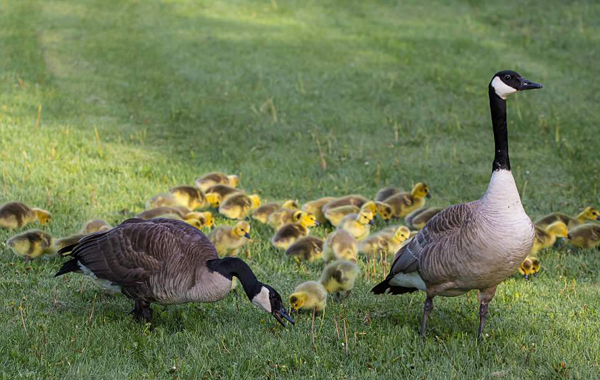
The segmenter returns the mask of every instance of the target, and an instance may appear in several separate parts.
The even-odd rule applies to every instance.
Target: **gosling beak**
[[[524,278],[525,276],[525,280],[529,280],[529,275],[525,275]]]
[[[543,87],[542,84],[532,82],[522,77],[520,79],[520,85],[518,89],[520,91],[525,90],[536,89],[540,89]]]
[[[431,198],[431,194],[429,193],[427,193],[426,198]]]
[[[539,272],[536,272],[534,275],[534,277],[536,277],[537,279]]]
[[[251,238],[249,233],[245,233],[244,236],[245,238],[250,239]]]
[[[369,225],[375,225],[375,223],[374,219],[370,219],[372,220],[369,220]]]
[[[567,239],[571,240],[572,238],[573,237],[569,234],[567,234]]]
[[[210,229],[211,231],[215,229],[215,226],[214,225],[210,227]]]
[[[598,221],[600,221],[600,216],[599,216],[595,219]]]
[[[293,325],[295,324],[294,320],[288,315],[284,307],[283,306],[280,310],[276,310],[272,312],[273,317],[284,327],[286,327],[286,326],[282,318],[283,317],[284,318]]]
[[[317,221],[315,221],[314,224],[316,226],[318,226],[320,223]]]

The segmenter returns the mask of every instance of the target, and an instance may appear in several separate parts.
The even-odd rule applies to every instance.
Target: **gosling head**
[[[218,208],[221,202],[221,198],[220,194],[216,193],[208,193],[210,194],[206,194],[206,199],[210,206],[214,208]]]
[[[539,271],[541,266],[541,264],[540,260],[536,257],[533,257],[529,260],[531,260],[531,269],[530,273],[537,277]]]
[[[261,284],[258,288],[258,292],[249,296],[253,304],[257,306],[261,309],[271,314],[281,325],[285,327],[285,324],[282,318],[286,319],[289,323],[294,324],[294,320],[288,315],[283,305],[282,299],[278,292],[270,286],[265,284]]]
[[[395,231],[393,239],[398,242],[400,243],[405,241],[406,240],[410,237],[410,231],[408,227],[404,226],[401,226]]]
[[[600,212],[597,210],[591,207],[586,207],[581,214],[582,219],[587,220],[600,220]]]
[[[250,226],[248,222],[244,221],[239,221],[236,225],[233,230],[233,233],[237,236],[241,238],[245,238],[250,239]]]
[[[429,198],[431,197],[429,191],[429,189],[427,185],[421,182],[420,182],[416,184],[411,192],[412,197],[422,198],[426,197]]]
[[[375,202],[375,203],[377,207],[377,213],[380,215],[383,220],[390,220],[392,216],[392,211],[391,206],[382,202]]]
[[[298,222],[302,225],[306,227],[310,227],[318,225],[318,223],[316,220],[315,216],[311,213],[304,212],[300,211],[299,217],[299,221]]]
[[[212,229],[214,228],[215,224],[215,220],[212,213],[208,211],[204,211],[206,212],[201,212],[202,218],[200,218],[200,220],[204,219],[204,227],[208,227]]]
[[[358,216],[358,220],[357,218],[358,223],[364,225],[369,224],[373,225],[374,224],[373,217],[373,213],[369,210],[363,209],[359,212]]]
[[[302,292],[297,292],[299,293],[294,293],[290,295],[289,300],[290,306],[292,310],[297,310],[301,309],[306,302],[307,298],[307,294]]]
[[[33,208],[32,210],[34,211],[41,225],[45,225],[49,223],[51,219],[51,213],[45,210],[37,208]]]
[[[509,96],[519,91],[535,89],[541,89],[543,85],[532,82],[522,77],[521,75],[514,71],[508,70],[504,70],[495,74],[490,83],[490,91],[494,91],[497,96],[504,100]]]
[[[239,177],[236,175],[228,175],[227,177],[229,182],[229,186],[236,188],[239,184]]]
[[[200,220],[196,219],[189,218],[191,219],[186,219],[185,222],[190,225],[198,229],[200,229],[202,228],[202,224]]]
[[[529,280],[529,276],[532,272],[532,268],[533,264],[531,259],[530,258],[526,258],[521,264],[519,267],[519,273],[524,276],[526,280]]]
[[[260,196],[256,194],[255,194],[247,196],[250,198],[251,202],[251,209],[256,209],[260,207],[261,203]]]

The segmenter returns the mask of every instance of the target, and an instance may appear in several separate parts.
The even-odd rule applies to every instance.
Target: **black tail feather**
[[[64,263],[60,270],[56,273],[54,277],[57,277],[67,273],[80,271],[81,270],[76,259],[72,259]]]
[[[400,294],[411,293],[419,289],[413,288],[404,287],[396,286],[391,286],[389,283],[390,278],[386,278],[386,279],[371,289],[371,292],[375,294],[384,294],[389,288],[389,294],[395,295]]]
[[[371,289],[371,292],[375,294],[381,294],[385,293],[388,288],[390,288],[389,281],[387,278],[386,279]]]

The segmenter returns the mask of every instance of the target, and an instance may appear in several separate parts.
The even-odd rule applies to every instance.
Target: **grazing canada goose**
[[[359,241],[367,237],[370,232],[370,227],[373,223],[373,215],[371,211],[362,208],[358,214],[350,214],[344,217],[341,222],[339,228],[348,231],[353,237]]]
[[[238,186],[239,182],[239,177],[236,175],[227,175],[223,173],[219,172],[213,172],[207,174],[202,177],[195,180],[195,184],[201,191],[205,192],[211,187],[217,185],[226,185],[234,188]]]
[[[564,222],[560,221],[556,221],[545,228],[545,229],[535,226],[535,238],[533,247],[529,255],[535,255],[539,250],[552,247],[555,244],[557,237],[567,238],[568,234],[567,226]]]
[[[440,208],[434,207],[436,208],[426,208],[418,209],[414,211],[406,216],[405,221],[407,225],[410,229],[417,230],[422,229],[429,220],[438,213],[444,209]]]
[[[336,299],[342,300],[347,298],[354,287],[355,281],[360,272],[360,268],[356,263],[346,260],[337,260],[327,265],[323,271],[319,281],[327,291],[329,294],[333,294]],[[345,292],[345,295],[342,297],[340,292]]]
[[[590,249],[595,248],[600,246],[600,225],[591,223],[589,224],[585,224],[575,228],[569,231],[568,236],[568,243],[573,246],[583,249]]]
[[[331,197],[323,197],[316,200],[307,202],[303,205],[301,209],[306,212],[313,214],[319,223],[325,223],[327,220],[323,212],[322,207],[326,204],[336,199],[337,198]]]
[[[535,225],[543,229],[544,229],[551,224],[557,221],[561,221],[566,224],[568,229],[570,230],[582,224],[588,220],[600,220],[600,212],[592,207],[586,207],[582,212],[575,217],[569,216],[563,213],[558,212],[547,215],[535,222]]]
[[[343,197],[338,198],[331,201],[322,206],[322,211],[325,212],[329,209],[335,208],[337,207],[350,205],[358,207],[361,207],[369,200],[364,197],[360,195],[348,195]]]
[[[372,259],[380,257],[382,255],[393,255],[402,247],[403,243],[409,239],[410,235],[410,230],[404,226],[398,226],[394,232],[390,233],[386,231],[381,231],[368,237],[360,242],[358,246],[358,251],[365,254],[368,257]]]
[[[399,188],[395,187],[385,187],[387,188],[380,189],[377,193],[374,199],[375,201],[382,202],[394,195],[398,194],[399,193],[403,191]]]
[[[95,220],[90,220],[84,223],[80,233],[83,234],[89,234],[101,231],[106,231],[112,228],[112,227],[109,223],[104,220],[100,219],[93,219]]]
[[[305,236],[295,241],[284,253],[298,261],[305,261],[312,262],[315,260],[322,258],[323,246],[323,240],[317,237],[313,236]]]
[[[404,217],[414,211],[423,207],[425,203],[425,198],[430,198],[430,195],[428,186],[421,182],[420,182],[415,185],[410,193],[404,192],[397,193],[383,201],[391,207],[393,217],[399,218]]]
[[[219,205],[219,213],[230,219],[244,219],[250,211],[258,208],[261,203],[259,195],[247,195],[243,193],[237,193],[229,196]]]
[[[318,312],[322,311],[326,307],[327,297],[327,291],[319,282],[313,281],[307,281],[297,286],[289,298],[290,305],[292,310],[313,310]]]
[[[208,206],[208,203],[205,195],[203,191],[193,186],[181,185],[170,189],[169,191],[174,197],[177,205],[181,206],[186,207],[191,210],[195,210],[200,208],[204,208]]]
[[[280,210],[285,210],[294,211],[298,210],[298,204],[296,200],[287,200],[282,204],[275,202],[271,202],[261,206],[255,210],[252,214],[252,218],[264,224],[269,223],[269,217],[274,213]]]
[[[343,229],[339,229],[328,235],[323,247],[323,261],[328,262],[340,259],[357,262],[357,241],[350,233]]]
[[[219,255],[224,256],[224,255],[231,256],[237,256],[241,247],[245,245],[250,237],[250,226],[248,222],[244,221],[240,221],[234,226],[221,226],[212,231],[208,236],[209,240],[213,243]]]
[[[216,194],[220,198],[220,202],[222,202],[229,196],[233,194],[239,193],[243,193],[243,191],[239,189],[226,185],[216,185],[207,189],[205,195]]]
[[[522,205],[516,185],[510,169],[506,113],[506,97],[521,90],[541,88],[541,85],[528,81],[513,71],[501,71],[494,75],[489,85],[489,96],[495,146],[491,179],[486,193],[477,201],[452,206],[435,215],[416,236],[396,254],[393,265],[387,278],[372,289],[373,294],[381,294],[388,291],[392,294],[401,294],[421,290],[427,293],[420,331],[421,336],[425,335],[427,318],[433,307],[433,298],[437,296],[459,296],[473,289],[479,289],[480,320],[478,335],[480,340],[484,328],[489,302],[493,299],[497,286],[516,271],[531,250],[534,240],[534,228]]]
[[[84,238],[76,246],[63,248],[71,250],[73,259],[65,263],[55,277],[71,272],[81,273],[90,277],[108,289],[120,292],[135,301],[134,315],[136,319],[151,322],[152,316],[151,303],[167,304],[177,304],[190,302],[215,302],[225,297],[231,289],[233,276],[239,280],[251,302],[270,314],[283,325],[282,317],[293,323],[287,314],[277,291],[268,285],[259,282],[247,264],[239,258],[219,258],[216,250],[205,235],[198,230],[181,221],[166,219],[155,219],[149,220],[131,219],[106,232],[97,233]]]
[[[43,255],[56,253],[54,246],[54,240],[52,236],[47,233],[40,230],[31,230],[12,237],[6,241],[7,246],[17,255],[23,257],[26,261],[37,258]]]
[[[298,239],[309,234],[309,230],[308,228],[319,224],[317,223],[313,215],[302,211],[298,211],[299,215],[298,222],[286,224],[278,230],[275,233],[271,240],[273,246],[280,249],[286,250]]]
[[[0,206],[0,228],[9,229],[9,230],[21,228],[30,223],[37,221],[42,225],[48,224],[51,218],[51,214],[48,211],[37,208],[32,208],[20,202],[10,202]]]

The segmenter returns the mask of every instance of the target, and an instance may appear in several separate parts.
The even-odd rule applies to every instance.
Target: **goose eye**
[[[510,80],[511,79],[511,75],[505,75],[504,79],[506,80]]]

